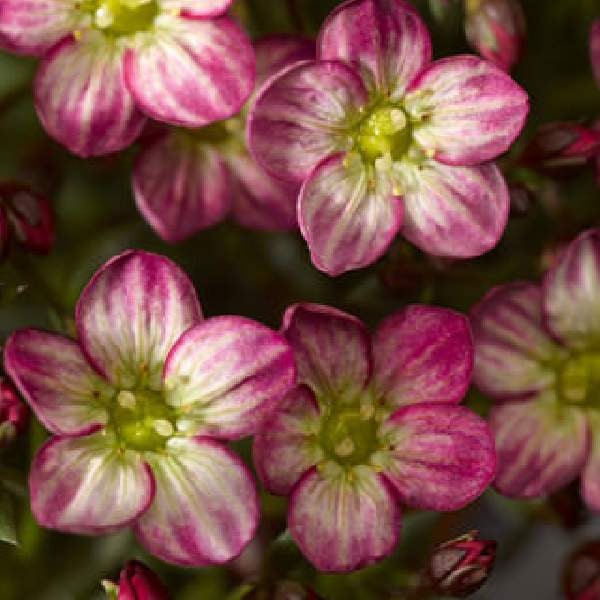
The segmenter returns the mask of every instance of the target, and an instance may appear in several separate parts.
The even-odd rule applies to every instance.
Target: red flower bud
[[[519,60],[523,52],[526,28],[525,17],[519,0],[467,0],[465,29],[468,41],[481,56],[508,72]]]
[[[104,581],[103,584],[110,600],[153,600],[169,600],[169,596],[165,587],[156,574],[141,562],[135,560],[131,560],[125,565],[120,574],[118,585],[108,581]]]
[[[21,401],[13,385],[6,379],[0,379],[0,447],[4,447],[13,442],[15,438],[26,430],[29,422],[29,410],[26,404]]]
[[[570,556],[565,565],[563,576],[563,589],[567,600],[598,600],[600,597],[600,541],[593,541],[587,543],[580,547]]]
[[[470,532],[456,539],[437,546],[431,554],[430,561],[424,577],[427,589],[434,593],[456,597],[466,597],[474,593],[484,584],[488,577],[495,561],[496,545],[495,541],[477,539],[478,532]]]

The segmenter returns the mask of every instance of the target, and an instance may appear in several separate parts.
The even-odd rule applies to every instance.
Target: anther
[[[118,395],[117,398],[118,403],[124,408],[131,410],[134,410],[136,406],[136,398],[134,393],[130,391],[126,390],[121,390]]]
[[[160,436],[164,437],[168,437],[172,436],[174,432],[174,428],[171,422],[165,419],[159,419],[154,421],[153,425],[155,430]]]

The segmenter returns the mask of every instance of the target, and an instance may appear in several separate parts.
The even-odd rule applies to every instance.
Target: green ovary
[[[559,374],[559,392],[562,399],[569,403],[593,405],[594,406],[600,408],[600,354],[592,353],[587,353],[576,356],[569,359],[565,362]]]
[[[390,156],[392,160],[400,159],[408,150],[412,141],[412,127],[404,111],[398,107],[390,106],[376,109],[369,114],[360,124],[355,135],[355,147],[367,162],[374,162],[381,157]]]
[[[150,30],[159,11],[158,0],[97,0],[93,9],[94,24],[99,29],[115,36],[131,35],[141,31]]]

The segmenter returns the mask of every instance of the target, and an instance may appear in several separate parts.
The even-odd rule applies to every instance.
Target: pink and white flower
[[[101,155],[120,150],[132,143],[141,131],[147,116],[175,125],[198,127],[236,114],[251,93],[254,83],[255,58],[246,34],[226,13],[233,0],[0,0],[0,44],[10,51],[42,58],[34,85],[35,105],[42,124],[48,133],[76,154],[83,156]]]
[[[295,382],[293,352],[281,335],[249,319],[231,315],[204,320],[191,280],[173,263],[164,257],[139,251],[128,251],[110,260],[94,276],[78,300],[76,312],[77,341],[57,334],[31,329],[15,331],[7,341],[4,353],[5,368],[38,418],[54,435],[39,451],[32,464],[29,480],[32,512],[41,526],[78,534],[103,534],[131,525],[141,543],[157,557],[179,565],[201,565],[223,563],[237,555],[252,538],[260,515],[254,480],[243,462],[221,442],[253,434]]]
[[[299,185],[274,178],[258,165],[248,153],[244,137],[247,105],[238,116],[197,129],[168,128],[163,130],[145,144],[135,163],[132,180],[137,206],[147,221],[160,237],[169,242],[178,242],[219,222],[229,215],[244,226],[265,230],[292,229],[297,227],[296,206]],[[303,38],[282,35],[266,37],[255,44],[258,85],[291,63],[314,58],[314,43]]]
[[[531,498],[551,494],[580,476],[582,497],[592,510],[600,511],[600,355],[598,343],[600,339],[600,230],[594,229],[583,233],[563,251],[545,277],[542,285],[526,282],[513,283],[495,288],[473,309],[472,320],[476,350],[475,381],[480,388],[499,403],[491,410],[490,423],[495,436],[499,463],[495,485],[502,494],[518,498]]]
[[[302,184],[298,207],[299,224],[316,266],[332,276],[371,264],[385,252],[398,231],[423,250],[434,255],[462,258],[477,256],[493,248],[505,229],[509,206],[508,188],[498,168],[489,162],[508,149],[523,127],[528,110],[528,96],[508,75],[490,63],[473,56],[463,55],[431,62],[431,37],[418,13],[404,0],[348,0],[332,12],[321,29],[317,46],[317,60],[292,67],[265,84],[249,117],[249,144],[259,163],[275,176]]]
[[[407,307],[383,321],[372,336],[358,319],[328,306],[303,304],[290,307],[284,317],[283,332],[295,351],[299,385],[289,393],[278,411],[267,420],[254,441],[254,459],[258,474],[269,492],[289,496],[288,528],[304,554],[321,571],[349,571],[370,564],[391,553],[398,540],[401,518],[400,504],[431,510],[457,510],[477,498],[494,478],[495,456],[493,439],[485,421],[465,407],[459,405],[470,383],[473,361],[473,346],[467,318],[447,309],[415,305]]]

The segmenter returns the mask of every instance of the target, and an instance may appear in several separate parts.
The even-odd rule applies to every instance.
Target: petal
[[[272,417],[266,421],[254,439],[253,450],[253,461],[262,483],[269,492],[286,496],[305,472],[324,458],[317,437],[320,427],[320,412],[314,394],[307,386],[299,386],[288,393],[283,403]]]
[[[307,303],[292,305],[286,311],[283,319],[282,330],[293,348],[298,372],[298,382],[312,388],[321,401],[321,396],[329,397],[338,396],[346,391],[361,390],[370,378],[372,367],[371,351],[369,334],[361,321],[350,315],[329,306]]]
[[[600,332],[600,229],[592,229],[583,233],[571,243],[559,257],[555,265],[546,275],[543,287],[543,306],[547,327],[561,340],[569,346],[580,350],[584,350],[597,343]]]
[[[510,201],[508,189],[500,171],[493,163],[475,167],[450,167],[434,161],[429,161],[418,167],[412,167],[411,180],[405,195],[405,218],[402,232],[407,239],[426,252],[434,255],[458,258],[469,258],[478,256],[490,250],[497,244],[505,229],[509,212]]]
[[[542,296],[539,286],[527,283],[514,283],[494,288],[472,311],[471,318],[476,351],[475,371],[474,376],[476,384],[481,390],[495,398],[515,398],[527,396],[551,387],[555,384],[556,376],[552,363],[556,363],[564,352],[550,337],[544,328],[542,318]]]
[[[347,131],[360,117],[359,109],[368,102],[367,92],[356,72],[343,63],[322,61],[301,63],[286,70],[265,83],[250,111],[248,123],[249,146],[257,161],[273,176],[301,183],[325,157],[347,146]]]
[[[474,358],[473,344],[468,320],[464,315],[444,308],[419,305],[411,305],[382,321],[375,333],[373,343],[374,365],[374,382],[377,389],[383,392],[388,403],[395,407],[423,402],[458,403],[464,398],[470,384]]]
[[[347,271],[369,266],[384,254],[395,237],[402,224],[404,210],[401,200],[393,195],[391,181],[385,176],[378,176],[373,186],[369,173],[360,160],[346,160],[342,154],[337,154],[320,163],[302,186],[298,203],[298,218],[301,231],[311,251],[311,260],[316,267],[331,276],[336,276]]]
[[[299,192],[299,185],[276,179],[267,174],[252,157],[245,153],[228,155],[226,159],[234,176],[233,179],[234,193],[232,211],[232,215],[235,220],[246,227],[262,230],[288,230],[297,228],[296,202]]]
[[[256,57],[257,87],[262,85],[266,80],[285,68],[297,62],[315,60],[315,41],[297,35],[281,34],[273,34],[261,38],[254,43]]]
[[[148,466],[138,453],[122,450],[110,436],[103,431],[86,437],[53,437],[39,451],[32,464],[29,481],[31,497],[31,509],[39,524],[45,527],[71,533],[88,534],[108,533],[129,524],[147,509],[154,497],[154,481]]]
[[[152,390],[161,390],[163,364],[172,346],[182,333],[201,320],[202,314],[193,285],[185,273],[174,263],[165,257],[141,251],[127,251],[104,264],[95,274],[80,296],[76,310],[76,324],[82,347],[94,366],[119,388],[126,389],[145,384]]]
[[[464,406],[433,404],[421,404],[400,408],[382,426],[380,434],[391,446],[389,462],[384,468],[384,474],[393,483],[403,502],[410,506],[424,509],[448,511],[460,509],[480,496],[493,480],[496,468],[496,458],[493,439],[487,422]]]
[[[508,150],[523,129],[529,108],[528,96],[525,91],[506,73],[491,63],[469,55],[445,58],[434,62],[411,84],[411,92],[406,99],[407,110],[424,118],[422,122],[414,131],[415,140],[439,161],[452,165],[474,165],[491,160]]]
[[[290,498],[288,522],[291,534],[308,560],[320,571],[348,572],[369,565],[390,554],[398,541],[401,517],[397,501],[391,488],[384,479],[369,467],[361,466],[348,473],[341,469],[326,476],[314,468],[304,476],[294,489]]]
[[[48,133],[72,152],[83,157],[102,155],[122,150],[135,140],[144,126],[145,118],[137,109],[132,97],[126,88],[123,78],[121,51],[115,45],[109,44],[100,36],[93,35],[77,41],[73,38],[67,38],[44,56],[35,79],[34,88],[36,109],[41,122]]]
[[[0,45],[11,52],[28,55],[41,56],[56,43],[75,29],[81,17],[77,10],[79,0],[0,0]]]
[[[594,76],[599,87],[600,87],[600,19],[596,19],[593,23],[590,32],[590,59]]]
[[[254,535],[259,519],[258,497],[253,480],[247,468],[235,454],[215,441],[207,438],[172,438],[168,443],[166,455],[152,455],[151,463],[156,482],[156,496],[150,508],[135,524],[136,535],[147,550],[164,561],[184,566],[200,566],[225,563],[238,555]]]
[[[210,319],[192,328],[181,337],[170,353],[165,364],[164,375],[167,402],[173,406],[185,408],[185,415],[177,422],[178,428],[188,435],[200,432],[227,439],[239,438],[256,432],[266,417],[270,415],[295,383],[295,370],[292,350],[282,335],[256,322],[242,317],[225,316]]]
[[[181,13],[186,17],[213,17],[223,15],[229,9],[234,0],[159,0],[159,4],[162,11],[176,14]]]
[[[187,127],[200,127],[209,123],[230,117],[239,111],[253,89],[255,62],[253,50],[244,31],[229,17],[221,17],[213,20],[170,17],[162,15],[160,25],[150,38],[136,46],[127,50],[124,57],[125,77],[129,88],[140,108],[154,119]]]
[[[552,392],[547,392],[532,400],[506,403],[493,408],[490,417],[490,425],[495,436],[498,459],[498,470],[495,485],[502,494],[518,498],[531,498],[553,493],[577,477],[583,468],[589,451],[586,415],[581,410],[559,403]]]
[[[31,329],[15,331],[7,341],[4,350],[4,365],[5,369],[44,426],[53,433],[67,435],[80,435],[89,432],[106,423],[108,416],[101,402],[112,397],[112,390],[91,368],[76,342],[60,335]]]
[[[189,135],[174,130],[154,140],[140,152],[135,164],[132,177],[133,190],[138,208],[146,220],[161,238],[172,243],[181,241],[206,228],[213,226],[224,218],[230,208],[230,191],[229,174],[225,164],[218,153],[213,150],[210,145],[193,141]]]
[[[581,476],[581,495],[587,506],[593,511],[600,512],[600,417],[595,410],[588,413],[588,419],[591,435],[589,455]]]
[[[430,35],[424,23],[414,8],[402,0],[351,0],[344,3],[331,13],[322,27],[318,41],[319,57],[326,60],[339,60],[354,65],[362,76],[369,90],[377,94],[388,94],[392,100],[400,99],[411,81],[430,63],[432,53]]]

